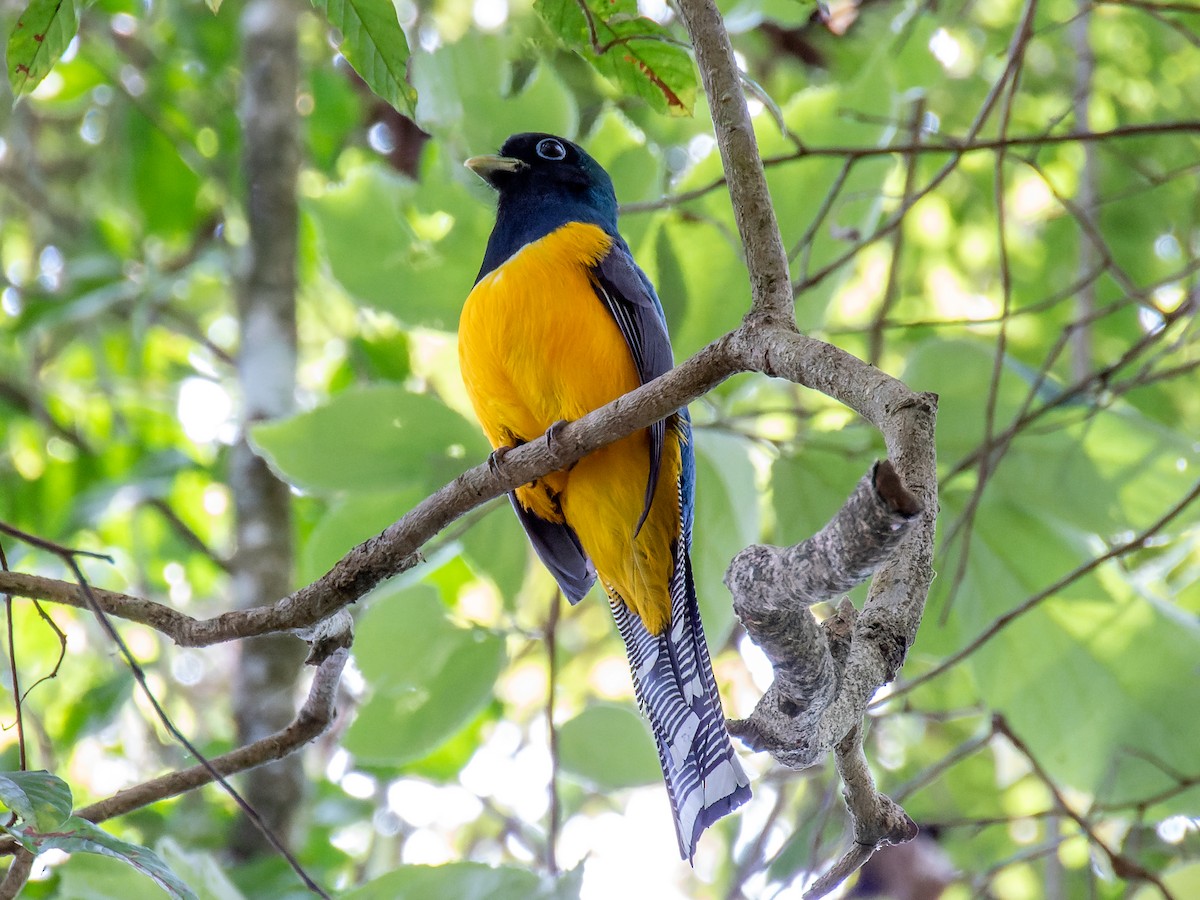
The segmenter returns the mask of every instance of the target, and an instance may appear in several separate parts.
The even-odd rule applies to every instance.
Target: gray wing
[[[649,279],[637,265],[624,241],[617,237],[607,255],[594,270],[597,294],[616,322],[631,352],[642,385],[673,368],[673,356],[662,306]],[[643,510],[634,533],[639,531],[650,509],[659,477],[667,420],[663,419],[650,426],[650,463]]]
[[[516,514],[537,554],[572,604],[577,603],[588,591],[596,579],[596,572],[592,563],[583,550],[574,531],[567,524],[550,522],[523,508],[513,491],[509,497]]]

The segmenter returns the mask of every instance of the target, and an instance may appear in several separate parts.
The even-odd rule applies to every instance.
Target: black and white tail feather
[[[637,700],[653,731],[673,813],[682,857],[692,862],[699,836],[706,828],[750,798],[749,781],[732,749],[701,623],[688,550],[688,527],[674,547],[675,565],[671,583],[671,624],[661,635],[652,635],[618,595],[609,590],[610,605],[630,661]]]

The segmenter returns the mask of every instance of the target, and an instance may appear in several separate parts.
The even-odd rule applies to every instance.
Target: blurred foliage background
[[[837,1],[825,17],[797,0],[724,0],[721,6],[749,80],[755,122],[794,275],[800,326],[941,397],[939,576],[901,680],[875,706],[866,748],[881,784],[924,827],[923,856],[899,865],[912,897],[1093,898],[1200,896],[1200,534],[1196,496],[1200,426],[1197,258],[1200,254],[1200,15],[1183,4],[1075,0]],[[460,162],[525,129],[578,139],[612,173],[623,208],[621,230],[660,291],[680,359],[737,325],[750,296],[702,94],[682,48],[658,61],[678,103],[593,54],[580,7],[537,0],[401,0],[396,7],[410,46],[411,119],[377,99],[338,52],[326,18],[298,6],[302,159],[298,297],[300,414],[257,427],[253,444],[293,489],[298,587],[487,453],[458,381],[454,329],[492,224],[492,197]],[[85,564],[92,582],[207,616],[228,608],[232,524],[227,462],[237,431],[235,280],[247,235],[246,191],[238,164],[239,8],[100,0],[78,11],[79,34],[30,97],[0,106],[0,521],[116,560]],[[506,503],[472,513],[426,548],[427,562],[359,604],[356,643],[336,729],[304,753],[309,786],[290,842],[309,874],[345,897],[794,897],[848,840],[832,765],[790,773],[747,754],[756,799],[703,839],[694,871],[678,860],[653,746],[636,712],[622,648],[600,596],[561,612]],[[735,623],[721,577],[732,555],[751,542],[794,543],[820,528],[883,448],[873,430],[818,394],[759,377],[739,377],[693,405],[700,476],[694,555],[706,629],[729,716],[748,715],[770,672]],[[24,705],[31,766],[55,771],[84,803],[190,762],[160,727],[100,629],[85,613],[46,608],[67,637],[67,659]],[[235,807],[211,787],[108,823],[109,831],[158,851],[202,898],[306,897],[292,871],[271,856],[224,867]],[[208,754],[234,745],[228,693],[237,649],[183,650],[128,624],[121,629],[173,719]],[[79,854],[42,859],[26,896],[134,900],[161,890],[120,861]],[[53,669],[61,645],[30,602],[12,602],[17,663],[25,686]],[[5,540],[10,567],[69,579],[53,557]],[[669,4],[645,0],[643,33],[684,37]],[[9,684],[0,769],[18,768]],[[859,887],[894,876],[883,853]],[[1130,862],[1161,880],[1157,887],[1131,875]],[[0,4],[9,31],[19,9]]]

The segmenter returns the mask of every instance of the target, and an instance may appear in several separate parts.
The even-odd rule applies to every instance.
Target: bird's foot
[[[550,450],[553,451],[563,429],[569,422],[560,419],[550,425],[546,432],[547,445]]]
[[[487,459],[488,470],[494,474],[499,474],[500,466],[504,458],[515,446],[509,445],[501,445],[493,450],[489,455]]]

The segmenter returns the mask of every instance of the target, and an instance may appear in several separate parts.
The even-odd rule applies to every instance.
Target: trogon
[[[478,276],[462,310],[459,333],[460,364],[467,391],[487,438],[497,452],[537,438],[562,421],[576,419],[670,370],[673,359],[662,305],[617,229],[618,208],[612,181],[602,167],[576,144],[550,134],[522,133],[507,139],[498,155],[476,156],[465,163],[498,192],[497,214]],[[674,816],[681,855],[691,861],[701,831],[749,799],[749,783],[730,743],[700,619],[689,553],[694,517],[695,464],[688,411],[683,410],[512,492],[513,507],[536,552],[571,602],[578,602],[598,578],[606,593],[631,666],[636,697],[652,728]]]

